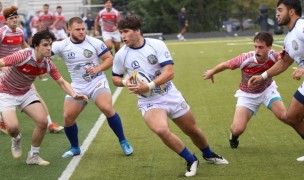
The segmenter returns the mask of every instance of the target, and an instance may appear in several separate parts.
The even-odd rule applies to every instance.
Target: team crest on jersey
[[[170,55],[168,51],[166,52],[165,53],[165,57],[168,58],[170,57]]]
[[[83,53],[83,55],[87,58],[89,58],[93,56],[93,52],[87,49],[85,49]]]
[[[149,63],[150,64],[154,65],[155,64],[159,61],[158,60],[156,56],[152,54],[148,56],[147,59]]]
[[[75,53],[73,52],[69,52],[67,55],[68,59],[75,59]]]
[[[292,46],[295,51],[296,51],[300,48],[299,47],[298,43],[294,40],[292,42]]]
[[[185,109],[187,108],[187,104],[184,100],[181,104],[181,106],[184,110]]]
[[[140,66],[138,62],[136,61],[132,61],[131,65],[133,69],[137,69],[141,67]]]

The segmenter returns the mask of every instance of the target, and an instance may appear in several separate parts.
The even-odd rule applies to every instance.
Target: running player
[[[113,57],[104,43],[100,40],[90,36],[86,35],[85,23],[81,17],[72,17],[68,23],[68,28],[70,35],[70,37],[58,42],[54,42],[52,49],[52,54],[58,54],[64,61],[70,74],[73,89],[77,92],[85,93],[89,98],[93,100],[102,113],[106,116],[109,125],[117,137],[125,155],[127,156],[133,154],[133,149],[132,147],[125,138],[121,120],[117,112],[113,109],[111,92],[104,71],[112,67],[113,61]],[[71,146],[69,150],[64,153],[62,157],[67,158],[81,154],[78,140],[78,127],[76,121],[77,117],[85,107],[87,103],[86,101],[75,101],[68,95],[66,95],[64,103],[64,128],[66,135],[70,142]],[[102,63],[98,62],[102,59]]]
[[[173,65],[173,61],[169,51],[166,46],[162,41],[156,39],[144,38],[142,34],[140,20],[135,16],[130,16],[121,20],[118,25],[122,38],[126,45],[119,50],[115,56],[112,71],[112,80],[116,86],[126,86],[130,92],[138,95],[138,108],[142,113],[142,115],[148,127],[172,150],[186,160],[187,164],[187,170],[185,174],[188,177],[196,175],[197,168],[199,161],[187,148],[179,137],[169,130],[167,119],[168,117],[172,119],[175,124],[187,135],[191,138],[192,141],[201,151],[205,160],[214,164],[228,164],[227,160],[213,152],[210,148],[206,138],[202,131],[197,125],[194,117],[187,102],[171,81],[174,76]],[[153,81],[149,83],[132,84],[130,79],[123,79],[124,74],[127,73],[130,75],[137,70],[141,70],[148,74]],[[145,97],[140,95],[151,89],[153,93],[151,96]]]
[[[103,41],[104,41],[108,49],[111,51],[114,44],[115,53],[119,50],[120,46],[121,40],[120,34],[117,28],[117,23],[120,21],[121,17],[119,11],[112,7],[113,5],[111,0],[105,0],[105,8],[100,11],[99,12],[95,19],[95,35],[98,36],[99,34],[98,27],[101,23],[101,29]]]

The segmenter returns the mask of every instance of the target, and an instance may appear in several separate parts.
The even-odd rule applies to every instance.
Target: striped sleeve
[[[24,50],[18,51],[14,53],[11,55],[4,57],[3,60],[5,64],[5,66],[14,66],[20,64],[31,56],[31,50],[29,49]]]

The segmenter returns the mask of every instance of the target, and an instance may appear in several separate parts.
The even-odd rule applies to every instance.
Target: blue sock
[[[109,125],[118,138],[120,142],[126,139],[124,135],[124,133],[120,117],[117,112],[116,114],[115,112],[114,116],[107,118],[107,121]]]
[[[210,158],[210,157],[214,157],[214,153],[210,148],[208,145],[206,148],[202,149],[200,149],[205,157]]]
[[[79,147],[78,136],[78,127],[76,123],[75,123],[70,127],[64,127],[64,130],[66,135],[70,142],[72,148],[73,147]]]
[[[197,160],[194,156],[195,155],[191,154],[187,148],[186,146],[181,153],[179,155],[184,158],[187,162],[193,162]]]

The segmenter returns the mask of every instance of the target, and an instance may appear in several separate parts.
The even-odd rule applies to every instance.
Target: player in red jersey
[[[19,50],[22,48],[23,49],[29,47],[27,43],[25,42],[24,37],[24,33],[22,29],[18,28],[19,19],[18,12],[17,13],[18,8],[14,6],[12,6],[5,9],[4,12],[5,17],[6,21],[6,25],[4,27],[0,28],[0,58],[10,55]],[[55,123],[53,123],[49,114],[48,109],[43,99],[41,97],[40,99],[41,103],[44,105],[45,109],[47,112],[48,124],[48,128],[50,132],[59,132],[63,130],[63,127],[58,125]],[[7,134],[7,130],[4,122],[3,122],[0,117],[0,130],[5,133]],[[6,70],[3,68],[1,68],[1,70]]]
[[[103,40],[110,51],[112,50],[114,44],[115,53],[119,50],[121,41],[121,39],[120,34],[117,28],[118,22],[120,21],[121,17],[119,11],[112,7],[112,1],[110,0],[105,0],[105,8],[100,11],[96,17],[95,22],[95,35],[97,36],[99,35],[98,26],[99,25],[101,26],[102,36]]]
[[[55,35],[56,39],[58,40],[62,40],[66,38],[67,36],[66,31],[67,33],[67,28],[64,14],[62,12],[62,8],[61,6],[57,6],[56,11],[54,15],[54,21],[50,28]]]
[[[37,76],[47,73],[53,78],[62,89],[66,93],[75,99],[82,100],[88,100],[87,96],[76,94],[69,83],[63,79],[57,68],[50,58],[51,54],[51,47],[52,43],[55,39],[55,35],[47,30],[38,31],[33,37],[32,46],[33,47],[18,51],[13,54],[0,59],[0,67],[8,67],[4,74],[0,79],[0,111],[2,114],[3,119],[7,126],[9,135],[12,137],[12,149],[11,147],[12,154],[15,159],[19,159],[22,154],[20,129],[19,128],[19,124],[16,113],[16,108],[18,108],[32,119],[35,123],[35,127],[32,136],[31,148],[28,154],[28,157],[26,161],[27,164],[45,166],[49,165],[49,162],[42,159],[39,154],[40,147],[47,129],[47,123],[46,112],[32,85]]]
[[[234,117],[231,128],[230,144],[231,148],[237,148],[239,143],[238,138],[245,130],[248,123],[252,116],[256,114],[261,104],[264,104],[267,108],[271,110],[276,117],[283,122],[292,126],[299,134],[303,134],[302,129],[304,129],[304,121],[299,127],[293,127],[288,120],[286,114],[286,109],[283,103],[275,82],[271,77],[252,86],[248,86],[248,81],[252,76],[261,74],[273,66],[277,62],[280,60],[280,54],[271,50],[273,41],[273,38],[271,34],[267,32],[259,32],[254,39],[254,45],[255,51],[244,53],[230,60],[219,64],[212,69],[206,71],[203,75],[204,79],[211,79],[213,83],[213,75],[227,69],[233,70],[237,68],[241,68],[242,77],[239,90],[236,91],[235,97],[238,97]]]
[[[0,27],[3,27],[5,24],[5,19],[3,14],[2,11],[3,5],[2,7],[2,2],[0,2]]]
[[[39,28],[40,30],[49,28],[53,23],[54,19],[54,14],[50,11],[49,10],[49,6],[48,4],[44,4],[43,7],[43,12],[42,10],[39,14],[39,24],[40,22]]]

